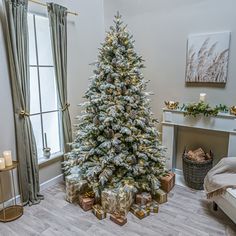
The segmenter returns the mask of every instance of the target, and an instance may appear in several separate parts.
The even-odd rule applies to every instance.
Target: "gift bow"
[[[137,215],[141,217],[146,216],[147,216],[150,211],[141,207],[140,206],[135,204],[135,205],[132,206],[131,209],[135,215]]]
[[[112,214],[116,217],[115,218],[123,220],[124,216],[121,214],[117,212],[115,212]]]
[[[103,206],[98,205],[94,205],[93,208],[98,214],[103,214],[104,216],[105,213],[102,207]]]
[[[84,197],[90,198],[94,198],[95,195],[93,191],[88,191],[90,192],[86,192],[84,195]]]

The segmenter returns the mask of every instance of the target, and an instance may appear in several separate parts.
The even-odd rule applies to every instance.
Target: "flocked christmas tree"
[[[159,177],[165,173],[165,164],[164,149],[161,145],[159,139],[159,135],[155,125],[157,121],[153,117],[150,107],[148,97],[150,93],[145,92],[147,81],[144,80],[141,70],[144,67],[142,57],[138,56],[134,49],[134,41],[121,21],[121,17],[118,12],[114,21],[115,25],[111,27],[101,48],[99,54],[94,75],[91,79],[91,83],[85,95],[87,102],[82,104],[83,108],[82,114],[78,118],[76,137],[73,144],[73,150],[67,154],[67,160],[65,163],[65,170],[66,174],[73,174],[79,180],[87,180],[88,183],[98,198],[104,188],[120,188],[128,183],[136,189],[150,192],[154,194],[159,187]]]

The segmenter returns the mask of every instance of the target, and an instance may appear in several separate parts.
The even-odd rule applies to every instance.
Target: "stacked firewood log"
[[[202,148],[197,148],[199,149],[193,150],[195,151],[189,150],[187,154],[188,159],[192,160],[193,161],[200,162],[204,162],[208,160],[211,160],[212,159],[212,155],[211,155],[208,153],[204,152]]]

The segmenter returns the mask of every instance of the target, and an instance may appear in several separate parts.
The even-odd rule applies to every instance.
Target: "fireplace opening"
[[[211,150],[214,154],[213,162],[213,166],[217,164],[220,160],[222,158],[227,156],[229,140],[229,134],[225,132],[216,131],[201,129],[190,128],[182,127],[178,127],[177,137],[176,142],[176,158],[175,167],[176,171],[182,172],[183,168],[182,163],[183,153],[186,147],[189,150],[195,150],[199,148],[201,148],[206,152],[210,152]]]

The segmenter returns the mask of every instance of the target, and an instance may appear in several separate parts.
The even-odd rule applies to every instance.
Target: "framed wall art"
[[[189,35],[188,39],[187,50],[186,75],[186,83],[226,83],[227,79],[228,69],[229,54],[230,40],[230,32],[221,32],[219,33],[202,34],[194,35]]]

